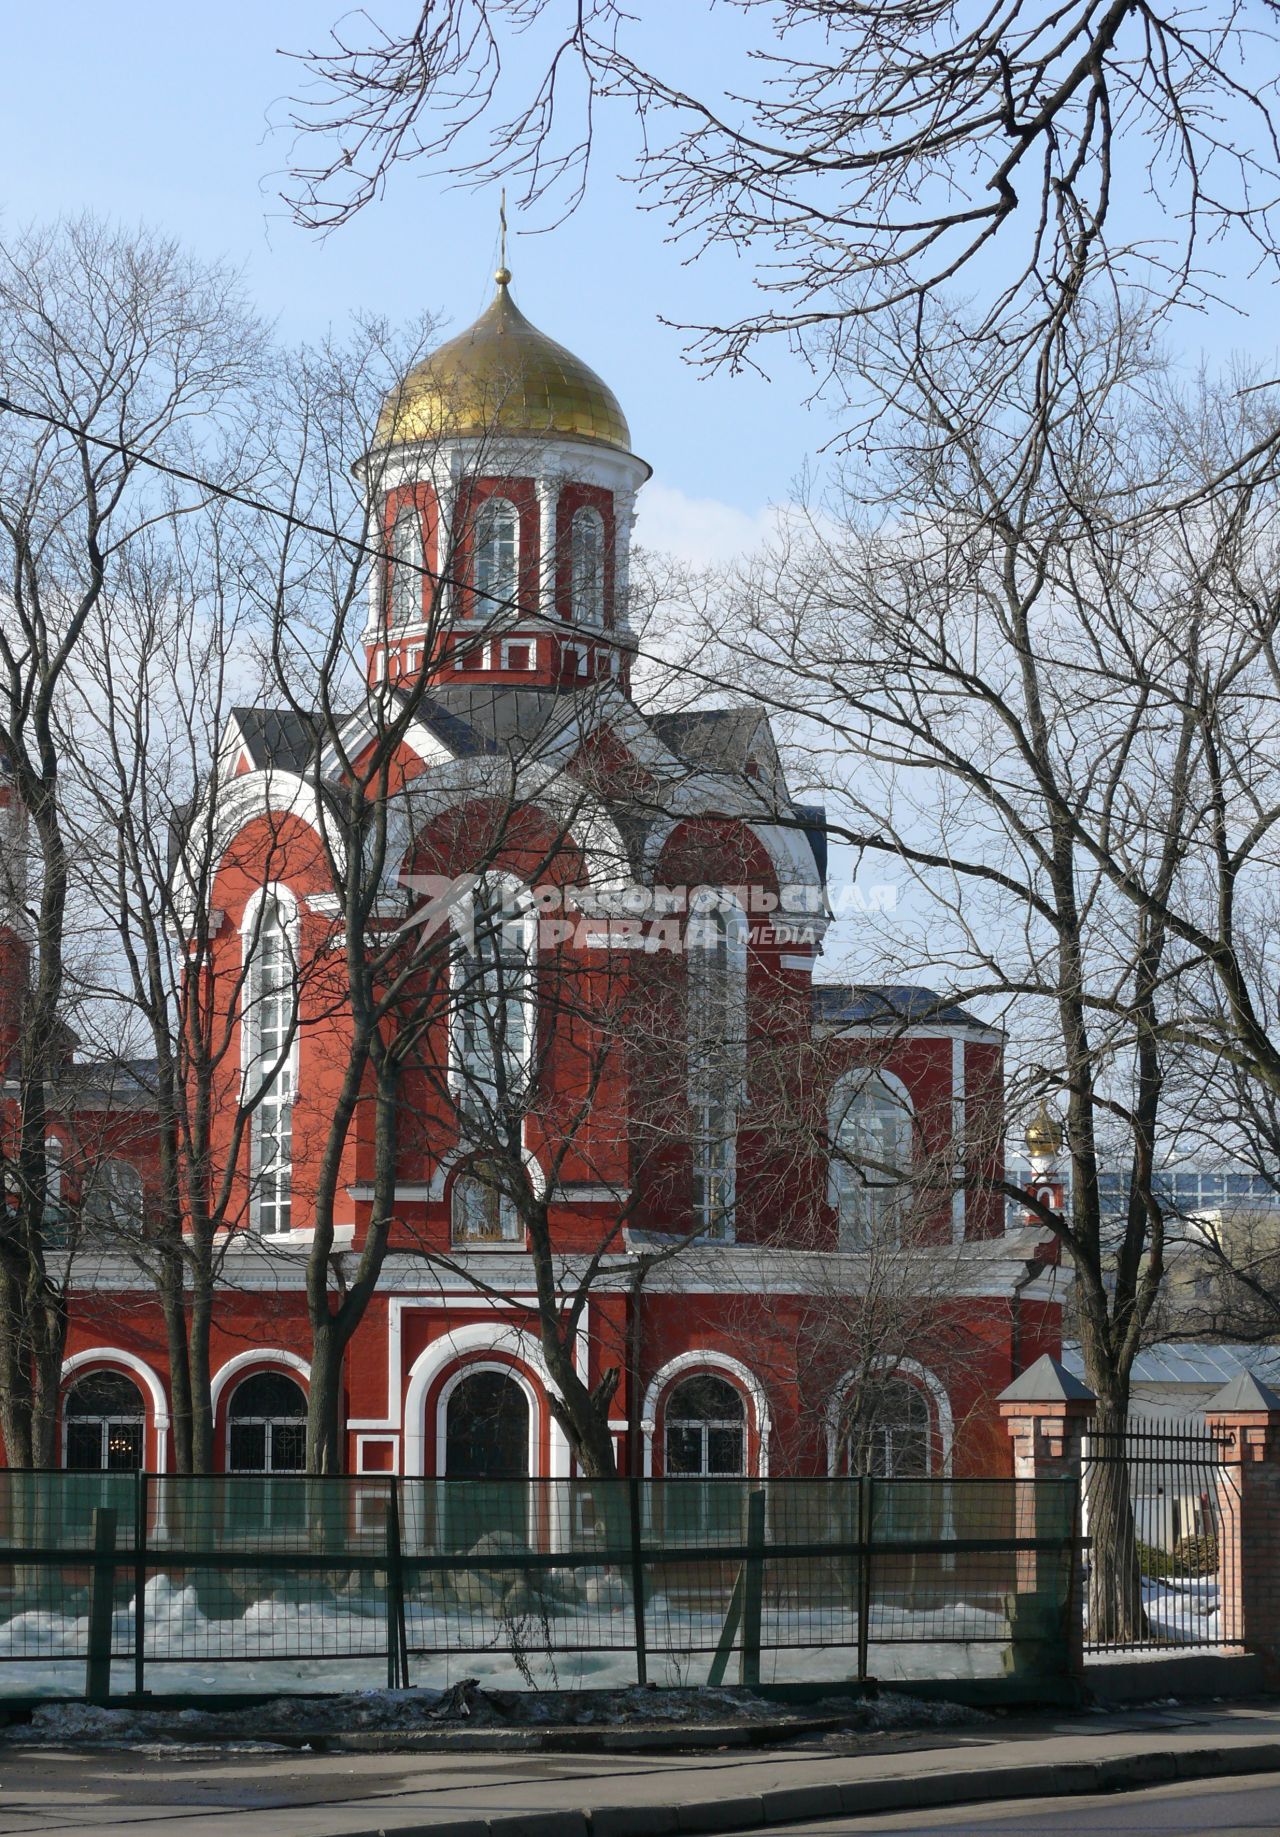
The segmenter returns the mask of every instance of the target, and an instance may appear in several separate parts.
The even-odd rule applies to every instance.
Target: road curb
[[[948,1773],[907,1774],[656,1806],[606,1806],[510,1816],[373,1827],[352,1837],[663,1837],[743,1831],[833,1817],[867,1816],[991,1801],[1103,1793],[1238,1774],[1280,1772],[1280,1740],[1232,1746],[1153,1750],[1125,1756],[995,1766]]]

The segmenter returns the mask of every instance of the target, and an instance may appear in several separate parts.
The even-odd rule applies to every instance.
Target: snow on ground
[[[308,1597],[283,1589],[244,1600],[202,1598],[194,1581],[158,1572],[144,1589],[146,1682],[152,1689],[205,1695],[225,1691],[368,1690],[386,1681],[387,1598],[364,1577],[337,1588],[314,1585]],[[624,1689],[635,1681],[634,1620],[628,1592],[613,1578],[578,1589],[552,1571],[544,1584],[474,1587],[460,1595],[440,1587],[413,1593],[405,1605],[411,1679],[442,1691],[468,1677],[497,1688]],[[999,1675],[1008,1634],[1004,1616],[983,1606],[946,1601],[922,1612],[891,1601],[878,1608],[871,1626],[870,1673],[886,1680],[941,1679]],[[87,1595],[66,1597],[62,1613],[28,1606],[0,1622],[0,1692],[34,1695],[78,1694],[83,1688],[88,1635]],[[856,1670],[857,1619],[841,1597],[815,1606],[781,1597],[767,1605],[762,1624],[761,1682],[846,1682]],[[645,1602],[650,1678],[663,1687],[685,1687],[706,1681],[727,1605],[655,1593]],[[112,1626],[113,1690],[133,1688],[134,1602],[118,1602]]]

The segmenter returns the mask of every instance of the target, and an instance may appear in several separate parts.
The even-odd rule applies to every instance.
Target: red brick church
[[[211,1369],[217,1466],[255,1472],[299,1468],[310,1363],[302,1269],[314,1235],[313,1184],[334,1108],[333,1045],[349,1022],[332,978],[297,973],[334,946],[335,901],[316,830],[325,780],[376,740],[379,709],[412,696],[413,716],[395,760],[386,913],[399,924],[445,895],[447,985],[404,1080],[389,1251],[373,1298],[345,1356],[341,1389],[347,1470],[373,1473],[568,1476],[574,1469],[538,1333],[538,1273],[494,1130],[517,1128],[521,1175],[550,1218],[558,1278],[581,1295],[574,1358],[587,1383],[616,1367],[609,1419],[620,1466],[658,1475],[828,1474],[862,1462],[889,1473],[996,1472],[1008,1463],[993,1397],[1060,1336],[1053,1255],[1039,1230],[1006,1231],[1000,1169],[1002,1035],[925,988],[837,985],[822,978],[822,938],[830,916],[822,810],[794,800],[767,717],[745,705],[646,712],[633,697],[628,554],[637,496],[648,476],[618,401],[596,373],[524,319],[502,270],[488,311],[410,373],[386,404],[362,471],[389,560],[371,587],[366,682],[335,744],[324,723],[278,707],[236,709],[221,743],[224,851],[214,891],[215,976],[240,1043],[225,1095],[228,1116],[254,1084],[214,1314]],[[79,1257],[71,1302],[60,1447],[70,1466],[173,1467],[164,1329],[136,1262],[106,1241]],[[370,1228],[377,1144],[369,1108],[344,1142],[335,1258],[355,1255]],[[74,1185],[82,1119],[65,1118],[51,1132],[57,1177]],[[147,1156],[120,1150],[110,1180],[146,1208]],[[605,1006],[620,1038],[593,1048]],[[131,1102],[146,1106],[144,1065]]]

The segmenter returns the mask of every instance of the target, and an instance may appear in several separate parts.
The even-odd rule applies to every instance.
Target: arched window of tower
[[[420,516],[415,506],[405,505],[397,514],[393,528],[391,546],[392,560],[389,615],[392,626],[402,626],[420,621],[422,614],[424,557]]]
[[[474,609],[476,616],[486,619],[505,607],[514,607],[517,598],[519,563],[519,526],[516,508],[507,498],[495,497],[486,500],[476,517],[473,567]]]
[[[574,513],[571,530],[571,615],[576,622],[595,627],[603,626],[605,607],[604,553],[605,549],[603,519],[597,510],[585,506]]]

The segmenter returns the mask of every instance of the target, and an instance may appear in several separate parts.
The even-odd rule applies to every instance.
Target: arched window
[[[736,1138],[745,1074],[747,923],[741,908],[726,895],[708,892],[696,897],[688,928],[688,992],[689,1098],[692,1133],[692,1208],[695,1230],[709,1238],[729,1239],[733,1236],[736,1193]]]
[[[605,533],[603,520],[599,512],[592,508],[580,508],[573,516],[571,528],[571,615],[575,621],[593,627],[603,626],[605,611]]]
[[[518,592],[519,526],[515,505],[505,498],[493,497],[485,500],[476,516],[473,563],[474,610],[476,617],[487,618],[506,607],[514,609]]]
[[[446,1407],[446,1476],[481,1480],[508,1480],[528,1478],[530,1468],[530,1405],[521,1384],[504,1370],[484,1368],[466,1373],[451,1390]]]
[[[107,1238],[140,1238],[143,1224],[143,1183],[139,1171],[127,1161],[113,1159],[102,1162],[92,1170],[87,1180],[83,1212],[85,1228],[91,1233]]]
[[[245,984],[245,1032],[246,1103],[256,1103],[251,1120],[252,1214],[255,1227],[264,1234],[280,1234],[291,1228],[293,1054],[297,995],[296,958],[291,910],[279,895],[267,892],[247,935],[251,953]]]
[[[397,513],[392,530],[391,553],[389,622],[393,627],[421,622],[424,593],[424,555],[420,513],[415,506],[406,504]]]
[[[307,1400],[300,1386],[290,1377],[278,1371],[262,1371],[242,1381],[233,1392],[228,1412],[228,1471],[244,1473],[293,1473],[305,1470]]]
[[[927,1397],[919,1386],[903,1378],[889,1377],[866,1388],[846,1411],[841,1425],[838,1470],[851,1475],[868,1475],[879,1478],[925,1478],[932,1471],[932,1421]]]
[[[63,1413],[64,1467],[84,1471],[138,1471],[143,1465],[145,1438],[145,1404],[141,1393],[132,1380],[118,1371],[95,1371],[76,1380],[66,1394]]]
[[[451,1240],[457,1245],[504,1243],[524,1244],[524,1229],[515,1204],[502,1189],[495,1169],[481,1160],[459,1174],[453,1184],[451,1203]]]
[[[728,1380],[711,1373],[702,1373],[684,1379],[674,1387],[666,1403],[664,1472],[670,1477],[714,1478],[742,1476],[746,1470],[746,1411],[741,1393]]]
[[[839,1245],[844,1250],[864,1250],[877,1243],[896,1242],[900,1235],[900,1221],[911,1200],[912,1112],[907,1094],[884,1078],[871,1076],[856,1084],[843,1083],[836,1088],[829,1121],[831,1154],[830,1169],[831,1197],[839,1212]]]
[[[450,1003],[453,1080],[458,1107],[464,1121],[470,1118],[482,1134],[526,1112],[533,1056],[536,990],[536,927],[528,889],[496,876],[483,876],[458,910],[450,969]]]

